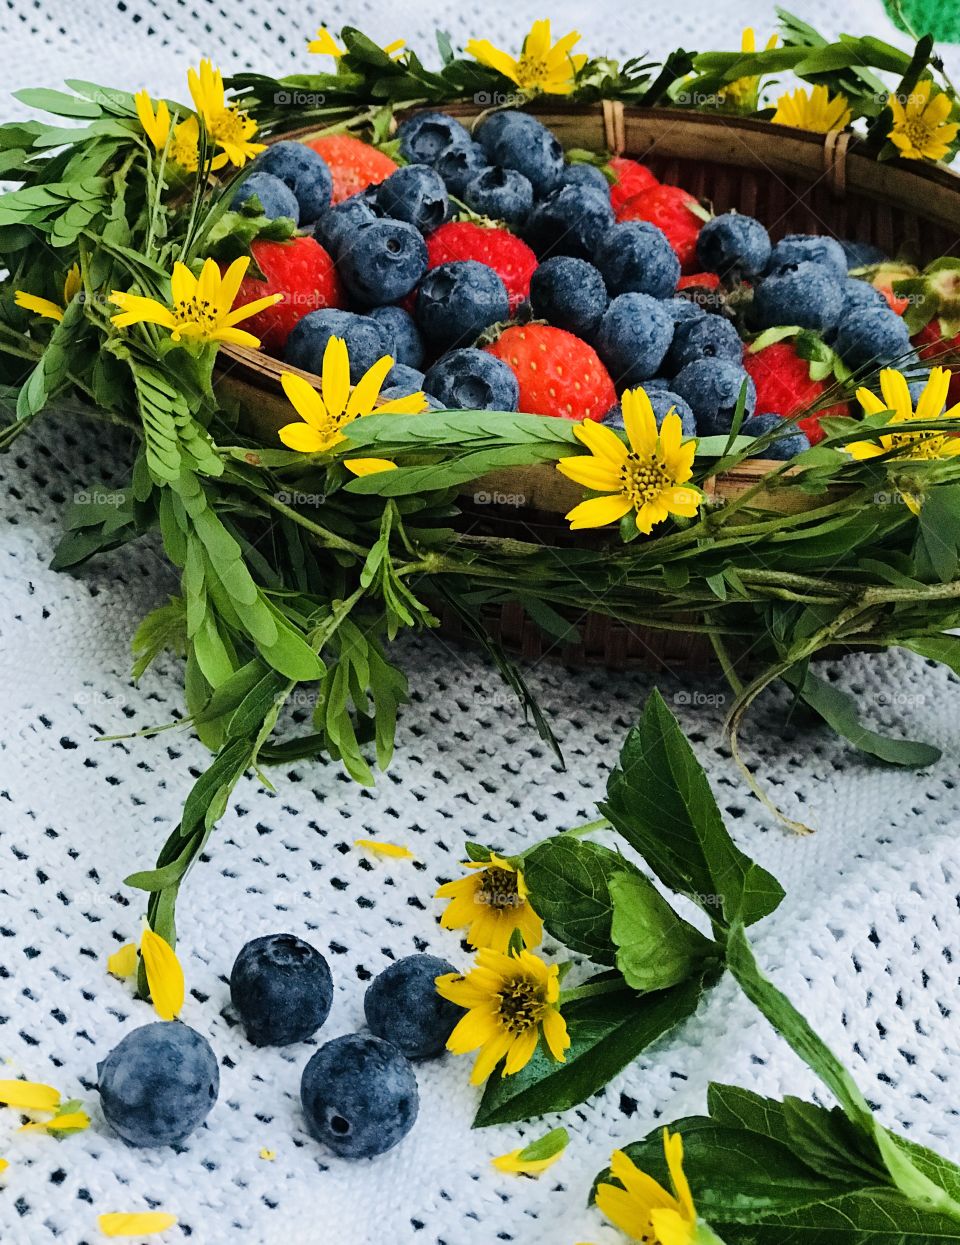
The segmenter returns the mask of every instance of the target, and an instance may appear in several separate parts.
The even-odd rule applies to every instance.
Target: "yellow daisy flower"
[[[311,54],[326,55],[339,59],[346,54],[346,48],[339,45],[326,27],[320,27],[317,32],[315,38],[308,43],[307,49]],[[406,45],[405,40],[398,39],[382,46],[382,50],[392,58],[399,57]]]
[[[682,487],[691,476],[697,440],[682,441],[681,419],[671,407],[658,431],[650,400],[642,387],[623,393],[622,409],[629,447],[609,427],[587,420],[573,430],[592,455],[561,459],[556,468],[568,478],[592,490],[612,495],[586,500],[565,515],[574,530],[597,527],[616,522],[633,509],[638,530],[648,535],[653,526],[673,515],[693,518],[704,499],[695,487]]]
[[[698,1219],[689,1184],[683,1169],[683,1144],[680,1134],[672,1134],[664,1127],[663,1142],[673,1193],[667,1191],[654,1179],[640,1170],[623,1151],[615,1151],[611,1158],[611,1174],[618,1184],[602,1183],[597,1187],[596,1202],[601,1212],[631,1240],[651,1245],[702,1245],[718,1240],[710,1229]]]
[[[757,104],[760,81],[760,76],[745,76],[724,84],[717,93],[721,103],[754,110]],[[741,41],[741,52],[753,54],[756,50],[756,40],[753,28],[744,28]],[[775,32],[767,41],[766,50],[771,50],[777,46],[778,36]]]
[[[512,955],[485,949],[478,953],[476,965],[466,976],[451,973],[436,978],[436,988],[440,996],[466,1009],[468,1013],[458,1022],[447,1043],[447,1049],[457,1055],[479,1050],[470,1078],[472,1084],[483,1083],[503,1059],[503,1077],[519,1072],[534,1055],[541,1032],[552,1057],[563,1063],[570,1040],[565,1022],[559,1010],[559,967],[549,965],[527,949]]]
[[[199,163],[199,122],[193,114],[174,126],[171,138],[171,119],[168,106],[164,100],[157,100],[156,111],[148,91],[144,88],[134,96],[137,113],[140,124],[155,150],[164,151],[170,138],[169,159],[189,173],[197,172]],[[212,159],[211,168],[215,170],[222,168],[228,163],[227,155],[222,153]]]
[[[945,158],[958,132],[958,123],[948,121],[952,106],[949,96],[942,91],[931,97],[933,83],[928,79],[923,79],[916,84],[911,92],[903,100],[894,94],[887,100],[894,117],[894,125],[888,136],[904,158],[918,160],[926,159],[936,161]]]
[[[848,101],[841,93],[831,97],[826,86],[820,84],[813,87],[809,93],[802,88],[784,94],[778,99],[776,112],[772,118],[773,123],[822,133],[843,129],[850,123],[852,116]]]
[[[302,421],[288,424],[279,429],[280,440],[291,449],[304,453],[327,452],[346,439],[343,429],[355,419],[372,414],[418,414],[427,408],[423,391],[377,404],[381,388],[394,362],[392,356],[384,356],[375,362],[352,388],[350,382],[350,362],[345,340],[332,336],[326,346],[322,363],[321,388],[319,392],[303,377],[290,373],[281,374],[281,383],[285,393]],[[395,468],[395,464],[379,459],[344,460],[347,468],[359,476]]]
[[[487,861],[465,861],[464,866],[476,872],[465,877],[441,885],[434,895],[438,898],[449,898],[450,902],[441,917],[441,925],[448,930],[467,928],[466,940],[474,948],[486,948],[506,953],[513,933],[518,930],[526,947],[539,946],[543,936],[543,923],[530,903],[522,872],[508,861],[492,853]]]
[[[588,61],[585,54],[572,54],[571,49],[582,38],[578,32],[572,31],[552,45],[550,21],[543,19],[535,22],[524,39],[520,55],[517,59],[491,44],[488,40],[469,40],[465,50],[482,64],[494,69],[515,83],[525,94],[532,95],[543,93],[557,95],[571,94],[575,85],[574,78]]]
[[[188,69],[188,84],[197,112],[213,142],[222,149],[230,163],[242,168],[246,161],[265,149],[265,145],[251,142],[258,129],[256,123],[235,104],[227,104],[221,71],[214,68],[209,60],[202,59],[198,70]]]
[[[78,264],[73,264],[66,274],[63,289],[63,304],[61,305],[42,297],[36,296],[24,291],[15,291],[14,300],[17,306],[46,318],[61,322],[67,306],[81,289],[82,284],[80,270]]]
[[[255,348],[261,344],[256,336],[235,327],[239,322],[282,300],[282,294],[266,296],[231,310],[250,261],[247,255],[234,260],[224,275],[213,259],[207,258],[198,279],[183,263],[176,262],[171,280],[171,305],[166,305],[152,298],[116,291],[109,298],[121,310],[111,318],[118,327],[127,327],[141,322],[155,324],[170,330],[174,342],[184,338],[207,342],[223,342]]]

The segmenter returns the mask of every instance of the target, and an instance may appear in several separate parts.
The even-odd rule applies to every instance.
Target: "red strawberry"
[[[580,420],[585,419],[600,420],[616,402],[616,391],[608,372],[593,349],[586,342],[564,330],[540,324],[508,327],[495,342],[484,348],[511,367],[519,382],[519,410],[524,412]]]
[[[372,185],[379,184],[399,167],[389,156],[374,147],[348,134],[333,134],[310,140],[307,145],[323,157],[330,169],[333,182],[332,200],[335,205]]]
[[[912,340],[921,358],[933,365],[947,368],[951,373],[951,378],[947,402],[951,406],[960,402],[960,334],[949,338],[944,336],[940,319],[935,317],[926,326],[913,336]]]
[[[615,213],[619,219],[621,209],[629,199],[658,185],[658,179],[646,166],[637,161],[627,157],[615,156],[608,163],[609,168],[616,174],[616,180],[610,191],[611,203]]]
[[[235,304],[239,306],[270,294],[284,293],[284,300],[243,322],[243,327],[259,337],[264,348],[275,355],[282,351],[289,334],[297,322],[308,313],[326,307],[340,308],[345,305],[342,289],[332,259],[312,236],[298,236],[288,242],[254,241],[251,246],[252,259],[266,277],[265,282],[248,273],[241,284]]]
[[[489,266],[501,277],[507,290],[511,315],[528,296],[532,274],[537,265],[537,259],[532,249],[518,237],[504,229],[485,227],[471,221],[453,221],[442,225],[427,237],[428,268],[432,269],[448,262],[474,260]]]
[[[686,275],[680,277],[677,288],[679,292],[685,288],[694,287],[715,290],[720,287],[720,278],[716,273],[700,272]]]
[[[768,346],[756,353],[744,350],[744,367],[755,383],[757,392],[756,410],[760,413],[775,412],[786,418],[816,403],[827,390],[826,382],[810,378],[809,362],[798,355],[792,341],[783,341]],[[798,421],[798,425],[813,445],[822,440],[825,434],[819,423],[824,416],[847,416],[850,410],[844,402],[826,408],[822,408]]]
[[[623,206],[618,214],[620,220],[646,220],[656,225],[663,231],[680,260],[683,271],[689,273],[695,271],[697,238],[704,222],[691,208],[697,209],[699,205],[695,197],[679,187],[659,184],[629,199]]]

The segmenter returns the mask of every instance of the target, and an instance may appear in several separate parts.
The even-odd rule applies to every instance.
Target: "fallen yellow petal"
[[[163,1020],[172,1021],[182,1009],[185,994],[184,973],[174,950],[166,940],[147,927],[143,934],[140,947],[151,997],[156,1011]]]
[[[176,1216],[163,1212],[144,1212],[140,1213],[113,1213],[103,1214],[98,1217],[98,1224],[101,1232],[108,1237],[141,1237],[160,1233],[177,1224]]]
[[[262,1148],[259,1152],[259,1158],[266,1161],[274,1161],[276,1158],[276,1152],[266,1148]]]
[[[134,974],[137,969],[138,952],[135,943],[128,943],[109,956],[107,962],[107,972],[119,978],[125,978]]]
[[[7,1160],[0,1158],[0,1174],[4,1171],[9,1167],[9,1163]]]
[[[18,1080],[2,1080],[0,1084],[0,1104],[24,1110],[30,1110],[54,1112],[58,1110],[61,1099],[60,1092],[53,1087],[44,1084]]]
[[[392,843],[366,839],[357,839],[354,845],[373,854],[396,859],[415,859],[414,855],[409,848]]]
[[[60,1114],[47,1121],[30,1123],[23,1126],[19,1131],[70,1132],[75,1131],[81,1131],[89,1127],[90,1121],[89,1117],[84,1111],[77,1111]]]

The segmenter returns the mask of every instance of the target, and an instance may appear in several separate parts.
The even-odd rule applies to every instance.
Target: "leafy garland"
[[[235,177],[215,178],[217,119],[170,102],[171,128],[165,140],[145,131],[141,100],[123,92],[72,79],[66,91],[26,90],[18,98],[71,124],[30,121],[0,126],[0,175],[21,185],[0,197],[0,253],[8,271],[0,285],[0,397],[15,410],[0,439],[6,448],[45,411],[68,410],[108,419],[130,434],[131,476],[121,495],[72,507],[54,565],[66,569],[154,530],[181,577],[181,593],[145,619],[133,641],[137,677],[164,648],[185,654],[186,719],[217,756],[192,789],[154,868],[127,879],[147,893],[150,924],[173,944],[178,889],[244,774],[301,758],[330,755],[361,783],[373,782],[366,744],[382,769],[391,759],[398,708],[407,699],[407,679],[389,658],[387,646],[402,629],[434,625],[437,602],[455,610],[483,643],[548,740],[557,745],[516,668],[475,622],[482,605],[518,601],[557,638],[577,637],[564,611],[587,600],[623,622],[707,633],[734,688],[731,738],[754,698],[778,676],[856,746],[894,764],[927,765],[940,754],[927,744],[885,739],[860,726],[853,702],[809,670],[809,659],[834,645],[907,648],[960,670],[960,641],[947,633],[960,622],[960,461],[851,460],[843,445],[882,432],[889,411],[857,423],[826,420],[827,440],[725,506],[714,502],[661,537],[638,542],[635,530],[595,548],[470,535],[457,528],[459,489],[494,470],[555,462],[575,446],[571,424],[547,418],[485,411],[363,418],[334,453],[304,455],[264,446],[246,430],[239,407],[215,386],[216,341],[180,341],[152,324],[127,332],[115,323],[112,291],[129,290],[164,302],[175,262],[197,271],[205,258],[233,259],[257,236],[283,237],[284,225],[229,211]],[[298,88],[317,91],[324,103],[295,113],[296,121],[362,129],[387,143],[394,105],[446,101],[504,85],[496,71],[456,57],[441,37],[442,71],[426,71],[413,51],[396,59],[349,28],[336,73],[284,79],[237,77],[245,127],[280,134],[295,116],[275,98]],[[676,52],[660,66],[593,60],[578,68],[575,99],[608,97],[649,104],[664,100],[691,67],[715,74],[722,68]],[[793,22],[788,37],[793,71],[863,83],[863,63],[890,70],[894,53],[861,39],[828,45]],[[757,444],[735,435],[700,441],[695,482],[702,483],[742,461]],[[311,734],[277,739],[283,705],[302,682],[318,687]],[[394,460],[398,470],[354,480],[341,460],[359,450]],[[755,675],[743,682],[737,648],[755,642],[759,630],[766,638]],[[768,501],[788,490],[805,495],[811,508],[786,516]],[[20,290],[53,304],[56,315],[39,321],[16,299]],[[723,80],[768,67],[747,54],[729,60]],[[194,143],[192,172],[172,159],[185,126]],[[924,498],[918,519],[903,504],[876,505],[877,496]],[[924,73],[932,58],[922,42],[903,74]],[[77,293],[65,298],[65,274],[76,264]],[[318,507],[284,501],[301,493],[324,498]],[[913,425],[916,431],[950,430],[943,420]]]

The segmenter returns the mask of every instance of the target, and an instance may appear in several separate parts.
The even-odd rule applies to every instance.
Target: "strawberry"
[[[428,270],[452,261],[475,260],[491,268],[501,277],[507,290],[511,315],[529,295],[530,280],[537,263],[536,255],[528,245],[515,235],[503,229],[486,227],[470,221],[453,221],[442,225],[427,237]]]
[[[704,222],[697,213],[700,207],[696,198],[680,187],[663,184],[659,184],[632,197],[623,205],[618,214],[619,220],[646,220],[657,226],[663,231],[678,257],[683,271],[689,273],[695,271],[697,238]]]
[[[692,287],[714,290],[720,289],[720,278],[717,274],[705,272],[698,272],[679,277],[677,291]]]
[[[774,412],[786,418],[815,404],[827,390],[827,383],[810,377],[810,364],[798,354],[792,341],[785,341],[772,344],[755,353],[744,350],[744,368],[755,382],[757,393],[756,411],[761,413]],[[820,420],[825,416],[846,416],[850,411],[844,402],[825,408],[821,408],[798,421],[798,425],[813,445],[822,440],[825,434],[820,426]]]
[[[580,420],[585,419],[600,420],[617,401],[616,392],[609,374],[592,347],[569,332],[546,325],[532,323],[527,325],[507,327],[496,341],[484,348],[508,364],[519,381],[519,410],[524,412]]]
[[[658,185],[658,179],[646,166],[637,161],[627,157],[615,156],[608,163],[608,167],[616,174],[616,181],[611,187],[610,193],[611,203],[618,218],[620,218],[620,209],[633,197]]]
[[[399,167],[389,156],[374,147],[348,134],[331,134],[311,140],[306,144],[323,157],[329,168],[333,179],[332,201],[335,205],[372,185],[379,184]]]
[[[935,317],[912,337],[912,342],[916,347],[921,358],[933,366],[945,367],[952,373],[948,392],[947,405],[951,406],[960,402],[960,332],[955,336],[944,335],[941,319]]]
[[[267,295],[280,292],[284,294],[283,301],[262,311],[244,323],[243,327],[259,337],[264,348],[275,355],[281,352],[293,327],[307,313],[326,307],[342,308],[345,302],[340,282],[332,259],[312,236],[296,236],[288,242],[257,240],[250,245],[253,259],[265,277],[265,281],[248,274],[242,282],[234,305],[239,306]]]

